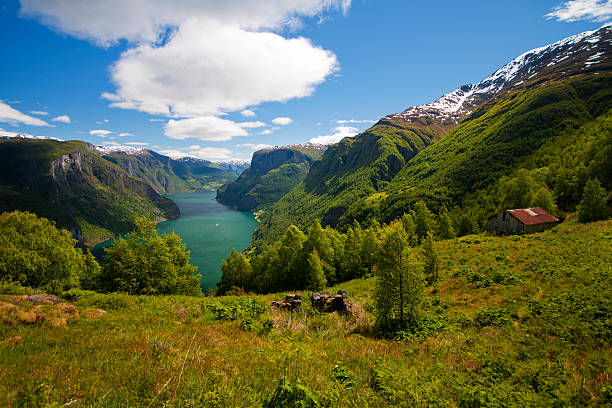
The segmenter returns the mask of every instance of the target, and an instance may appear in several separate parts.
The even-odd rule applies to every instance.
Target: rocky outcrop
[[[302,294],[287,294],[284,300],[280,301],[275,301],[271,302],[271,306],[283,310],[294,310],[302,306]]]

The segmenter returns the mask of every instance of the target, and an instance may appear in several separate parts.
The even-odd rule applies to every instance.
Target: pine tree
[[[380,249],[376,262],[376,272],[377,282],[375,292],[375,297],[377,313],[377,325],[384,331],[389,331],[396,328],[405,329],[417,323],[420,313],[420,308],[424,292],[420,268],[414,261],[408,241],[408,236],[400,222],[394,222],[387,227],[381,241]]]
[[[415,204],[415,220],[414,218],[415,226],[415,231],[419,238],[420,239],[424,238],[429,232],[435,230],[433,213],[431,213],[424,201],[420,201]]]
[[[424,240],[423,248],[424,262],[425,275],[427,280],[430,284],[437,282],[439,278],[439,273],[440,263],[439,258],[434,248],[434,243],[433,236],[430,232]]]
[[[313,250],[308,258],[307,277],[307,284],[306,289],[313,291],[322,291],[326,287],[327,283],[326,277],[322,267],[320,259],[316,250]]]
[[[446,209],[444,209],[440,212],[439,217],[438,226],[439,224],[438,233],[440,239],[451,239],[456,237],[456,233],[452,225],[452,221],[450,215]]]
[[[606,190],[601,185],[601,184],[597,178],[593,179],[589,179],[586,184],[583,193],[582,198],[578,206],[578,218],[580,222],[590,222],[605,219],[607,214],[606,197]]]

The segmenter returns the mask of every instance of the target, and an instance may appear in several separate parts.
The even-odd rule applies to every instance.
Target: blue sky
[[[612,18],[612,0],[514,1],[306,0],[214,0],[167,2],[160,0],[110,0],[105,2],[78,0],[7,0],[0,2],[0,60],[0,132],[84,140],[96,144],[141,146],[172,155],[187,154],[211,160],[249,159],[253,151],[266,145],[285,145],[313,140],[331,142],[368,128],[378,118],[417,105],[430,102],[466,83],[478,82],[521,53],[600,26]]]

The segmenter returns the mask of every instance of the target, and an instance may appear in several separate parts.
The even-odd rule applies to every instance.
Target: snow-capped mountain
[[[453,126],[483,103],[505,91],[538,84],[550,79],[557,79],[584,73],[593,73],[612,69],[612,26],[608,25],[599,29],[582,33],[543,47],[537,48],[524,53],[477,84],[463,85],[458,89],[443,96],[435,102],[412,107],[402,112],[386,116],[383,120],[401,120],[411,122],[420,122],[424,119],[432,120],[443,126]]]
[[[96,145],[95,148],[97,153],[101,155],[105,155],[118,152],[133,155],[142,154],[147,152],[147,149],[132,146],[120,145]]]

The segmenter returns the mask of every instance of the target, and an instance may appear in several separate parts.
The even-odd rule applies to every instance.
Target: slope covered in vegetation
[[[179,217],[179,210],[172,201],[159,195],[146,183],[129,175],[121,168],[96,154],[92,145],[78,141],[61,142],[50,140],[30,140],[1,138],[0,143],[0,188],[0,211],[25,210],[33,212],[40,216],[56,221],[59,226],[70,230],[75,237],[87,245],[93,244],[132,230],[136,217],[143,216],[160,220]]]
[[[260,210],[269,207],[275,203],[296,185],[304,179],[313,162],[320,159],[327,146],[307,143],[305,144],[277,147],[256,151],[253,155],[250,167],[244,170],[236,180],[222,186],[218,189],[217,200],[223,204],[231,206],[240,211]]]
[[[538,181],[533,187],[551,190],[563,210],[573,211],[588,177],[599,177],[609,189],[609,176],[612,172],[612,161],[609,157],[609,121],[612,104],[612,74],[601,73],[597,75],[581,75],[568,80],[527,85],[486,103],[460,123],[441,140],[430,145],[432,134],[421,133],[420,143],[407,139],[404,133],[380,124],[352,139],[346,139],[329,149],[320,162],[312,168],[307,178],[261,217],[262,224],[254,233],[254,247],[263,247],[278,239],[290,223],[306,228],[316,217],[324,223],[345,230],[355,219],[368,225],[374,219],[387,222],[407,212],[419,200],[423,200],[436,212],[443,207],[469,208],[480,225],[502,205],[505,186],[522,169],[529,170]]]
[[[235,297],[135,296],[74,291],[62,295],[67,303],[36,305],[20,295],[27,291],[4,283],[0,297],[0,376],[0,406],[56,406],[68,403],[101,406],[141,406],[206,407],[219,406],[258,407],[296,399],[304,405],[327,407],[462,406],[605,406],[612,403],[611,303],[612,279],[612,221],[584,224],[568,221],[548,232],[526,236],[496,237],[482,234],[438,242],[433,246],[440,259],[440,282],[426,289],[419,326],[393,340],[379,337],[373,327],[375,277],[350,281],[328,290],[345,289],[364,311],[351,317],[317,313],[306,300],[301,311],[270,311],[267,305],[285,294]],[[412,256],[420,257],[420,248]]]
[[[208,161],[194,158],[185,158],[176,160],[149,150],[142,149],[140,153],[132,153],[116,152],[105,154],[104,158],[118,165],[132,176],[142,179],[160,194],[166,193],[170,194],[206,190],[213,190],[226,183],[235,179],[234,173],[228,169],[224,169]]]

